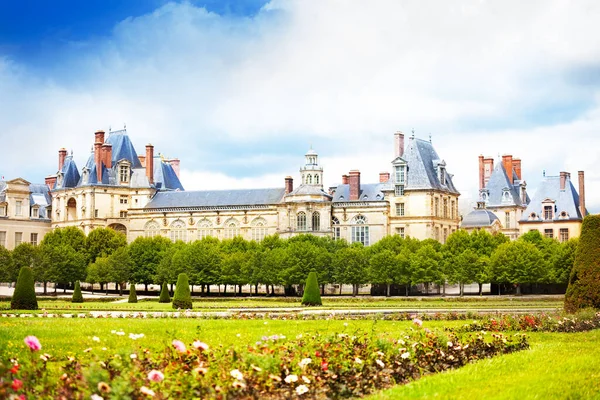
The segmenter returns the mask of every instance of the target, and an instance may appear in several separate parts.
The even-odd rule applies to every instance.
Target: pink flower
[[[209,346],[205,343],[198,340],[195,340],[192,345],[197,349],[199,349],[203,351],[207,351],[209,348]]]
[[[157,370],[153,370],[148,373],[148,379],[151,381],[158,382],[162,382],[160,381],[164,380],[164,374],[161,372]]]
[[[183,353],[187,352],[186,351],[186,347],[184,343],[178,340],[174,340],[173,339],[172,344],[178,352]]]
[[[419,327],[421,327],[423,323],[422,320],[418,319],[419,318],[414,318],[413,321],[413,323]]]
[[[33,336],[27,336],[24,340],[25,344],[33,351],[37,351],[41,349],[42,347],[37,337]]]
[[[18,379],[14,379],[12,383],[12,389],[15,391],[17,391],[21,389],[23,385],[23,383],[22,381]]]

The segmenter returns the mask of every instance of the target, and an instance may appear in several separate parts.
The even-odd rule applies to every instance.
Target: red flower
[[[321,357],[322,356],[321,352],[317,350],[315,353],[316,358],[317,357]]]
[[[18,371],[20,366],[19,364],[15,364],[11,369],[10,371],[12,374],[16,374]]]
[[[328,369],[328,363],[326,361],[322,361],[321,365],[321,369],[324,371],[327,371]]]
[[[23,384],[23,382],[22,381],[18,379],[14,379],[12,383],[12,389],[16,391],[17,391],[22,388]]]

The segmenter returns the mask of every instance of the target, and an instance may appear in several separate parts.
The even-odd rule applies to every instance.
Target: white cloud
[[[296,175],[309,142],[321,153],[326,185],[338,182],[340,174],[360,168],[363,182],[377,182],[379,171],[388,168],[392,155],[392,133],[399,128],[407,133],[414,127],[418,137],[427,138],[430,131],[438,153],[445,159],[467,204],[477,192],[477,156],[511,153],[523,159],[524,177],[534,189],[543,169],[554,176],[561,170],[586,170],[588,205],[600,212],[600,175],[595,168],[600,137],[595,133],[600,121],[598,81],[590,83],[580,81],[580,70],[600,70],[600,27],[596,22],[600,5],[596,2],[544,1],[375,1],[325,1],[273,1],[254,17],[219,16],[187,3],[167,5],[150,14],[119,21],[107,40],[77,44],[50,78],[35,77],[26,67],[0,61],[0,118],[3,122],[3,148],[12,149],[0,162],[1,175],[23,175],[40,182],[45,174],[54,172],[58,147],[73,148],[80,167],[87,157],[94,130],[127,123],[132,139],[140,150],[146,142],[152,142],[157,150],[182,159],[182,180],[187,189],[282,186],[285,175]],[[206,164],[207,157],[216,153],[218,158],[233,160],[230,175]],[[285,149],[286,158],[268,144],[276,139],[278,143],[307,143],[305,148]],[[246,143],[249,150],[265,145],[259,155],[241,150]],[[261,176],[249,172],[255,169],[269,171]]]

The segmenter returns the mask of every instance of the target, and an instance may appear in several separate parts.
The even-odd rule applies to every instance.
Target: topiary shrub
[[[171,301],[170,295],[169,293],[168,286],[166,282],[163,282],[161,292],[160,291],[159,303],[170,303]]]
[[[38,309],[38,305],[35,290],[35,285],[32,268],[28,267],[21,267],[15,288],[15,290],[11,302],[11,309],[34,310]]]
[[[136,303],[138,302],[135,288],[135,284],[131,283],[130,284],[130,289],[129,294],[128,303]]]
[[[307,279],[303,296],[302,301],[302,305],[311,306],[318,306],[322,305],[319,287],[316,274],[315,272],[310,272]]]
[[[600,308],[600,215],[589,215],[584,218],[578,246],[575,255],[574,265],[570,276],[569,283],[565,297],[565,311],[573,313],[582,308]]]
[[[183,273],[179,273],[177,281],[173,299],[172,306],[175,309],[181,308],[182,309],[192,309],[192,302],[188,278],[187,274]]]
[[[72,298],[72,303],[82,303],[84,302],[80,286],[80,282],[76,280],[75,285],[75,286]]]

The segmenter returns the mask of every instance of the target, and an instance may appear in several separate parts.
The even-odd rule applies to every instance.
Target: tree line
[[[483,283],[493,283],[512,287],[519,295],[523,284],[546,283],[566,284],[573,264],[577,238],[561,243],[533,231],[512,242],[503,234],[491,234],[485,231],[457,231],[450,235],[444,245],[433,239],[421,240],[394,235],[386,237],[370,246],[306,234],[283,240],[276,235],[268,236],[260,242],[248,241],[240,237],[221,241],[211,237],[188,243],[171,241],[161,236],[149,238],[139,237],[128,245],[124,235],[108,228],[96,228],[87,237],[77,227],[57,228],[46,235],[38,247],[24,242],[11,251],[0,247],[0,282],[15,282],[21,266],[33,267],[35,281],[44,283],[44,290],[49,282],[65,286],[80,281],[100,285],[102,291],[110,283],[121,289],[126,282],[146,285],[168,283],[172,286],[181,272],[188,275],[190,284],[207,294],[216,286],[220,293],[227,294],[227,286],[234,286],[240,294],[244,285],[251,285],[257,295],[262,284],[267,294],[274,294],[274,286],[284,286],[287,293],[292,293],[294,287],[302,286],[310,271],[316,271],[322,292],[326,284],[352,284],[354,296],[362,284],[381,284],[389,297],[393,285],[403,287],[407,296],[412,286],[423,284],[427,293],[431,284],[439,285],[445,291],[446,284],[459,284],[462,293],[465,284],[479,283],[480,293]]]

